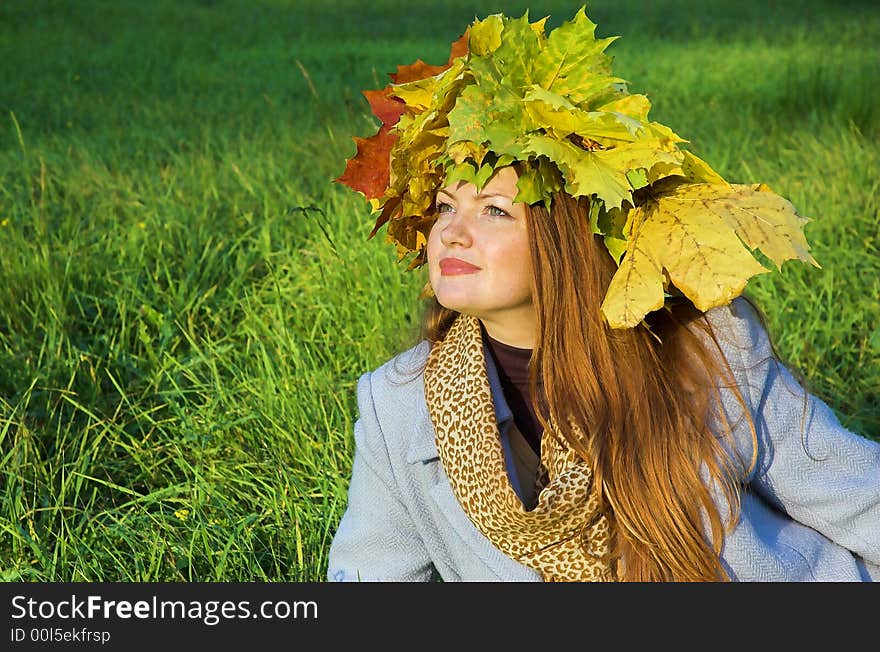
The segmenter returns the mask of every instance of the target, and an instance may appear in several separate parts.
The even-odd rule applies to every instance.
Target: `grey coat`
[[[828,406],[805,391],[782,364],[773,358],[768,338],[748,303],[738,298],[730,306],[713,309],[708,313],[758,430],[757,462],[751,473],[742,472],[741,514],[736,527],[723,539],[722,560],[732,579],[742,581],[880,581],[880,444],[844,429]],[[540,574],[504,555],[475,527],[454,497],[438,456],[421,374],[430,346],[426,340],[358,379],[359,418],[354,427],[355,451],[347,506],[330,548],[327,575],[329,581],[427,581],[439,575],[444,581],[540,581]],[[487,349],[487,370],[503,443],[513,420]],[[733,428],[738,457],[751,459],[751,433],[746,423]],[[729,393],[722,392],[724,408],[734,424],[742,410]],[[727,511],[722,501],[718,501],[723,516]]]

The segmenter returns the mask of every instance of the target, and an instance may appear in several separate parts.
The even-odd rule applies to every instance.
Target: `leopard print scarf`
[[[435,429],[437,450],[454,494],[471,521],[499,549],[513,559],[540,572],[544,581],[614,581],[615,573],[610,560],[610,528],[608,518],[598,509],[599,499],[592,482],[592,469],[558,437],[545,432],[541,446],[542,481],[537,506],[528,512],[509,482],[487,373],[480,324],[478,318],[461,315],[454,322],[444,340],[434,345],[429,355],[424,373],[426,402]]]

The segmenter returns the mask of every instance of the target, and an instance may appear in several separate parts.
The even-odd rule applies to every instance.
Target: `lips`
[[[470,274],[479,271],[480,268],[460,259],[449,257],[440,260],[439,264],[442,275],[451,275]]]

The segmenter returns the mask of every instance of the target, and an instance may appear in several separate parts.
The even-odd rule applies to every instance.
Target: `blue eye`
[[[510,216],[507,212],[495,206],[488,206],[487,211],[490,215],[495,216]]]
[[[452,212],[453,208],[450,204],[443,202],[438,202],[436,206],[436,210],[438,214],[448,212]]]

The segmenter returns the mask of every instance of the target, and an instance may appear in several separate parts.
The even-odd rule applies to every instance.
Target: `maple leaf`
[[[589,112],[578,109],[558,108],[540,99],[530,99],[528,95],[523,102],[527,114],[536,126],[540,125],[559,139],[563,139],[574,133],[582,137],[607,145],[617,141],[628,142],[635,140],[635,131],[642,128],[640,124],[622,114],[606,112]]]
[[[595,110],[621,113],[635,119],[641,123],[648,123],[648,114],[651,107],[649,98],[642,94],[629,94],[614,99],[596,108]]]
[[[501,45],[501,36],[504,26],[503,19],[500,14],[494,14],[483,20],[476,21],[469,27],[469,48],[470,52],[478,56],[482,56],[489,55]]]
[[[480,164],[488,151],[486,147],[469,140],[463,140],[453,143],[447,147],[447,153],[448,158],[452,163],[457,164],[463,163],[468,158],[472,159],[475,163]],[[445,166],[449,167],[450,163]]]
[[[486,107],[490,99],[479,84],[466,86],[458,97],[455,106],[449,114],[448,119],[450,130],[450,140],[453,144],[463,141],[467,141],[479,144],[485,143],[485,130],[488,124]]]
[[[398,99],[391,97],[392,88],[390,85],[381,90],[367,90],[362,92],[368,101],[373,112],[385,125],[392,126],[398,122],[406,107],[405,103]]]
[[[406,106],[416,112],[423,112],[427,107],[431,105],[437,85],[437,79],[434,77],[428,77],[403,84],[395,85],[392,92],[394,97],[398,98],[404,102]]]
[[[492,52],[493,68],[497,71],[501,69],[504,73],[501,79],[507,86],[519,90],[531,83],[531,62],[539,55],[543,31],[543,20],[536,24],[530,24],[527,10],[524,15],[518,19],[512,18],[507,20],[503,30],[501,44]]]
[[[618,208],[598,211],[596,224],[592,231],[604,235],[603,240],[606,248],[618,265],[627,247],[628,242],[626,231],[628,217],[633,211],[622,210]]]
[[[357,152],[355,156],[348,160],[345,171],[336,181],[347,185],[353,189],[363,193],[367,200],[380,198],[384,195],[389,182],[389,156],[396,139],[389,125],[383,125],[375,135],[365,139],[356,137],[354,139],[357,146]]]
[[[391,219],[400,206],[401,202],[399,197],[394,197],[385,203],[383,208],[373,227],[366,240],[372,239],[381,227],[390,219]]]
[[[692,153],[687,151],[683,151],[684,157],[682,164],[682,170],[685,177],[689,180],[695,182],[711,183],[712,184],[725,183],[725,180],[719,175],[704,161]]]
[[[460,38],[452,43],[450,50],[449,58],[447,62],[447,66],[451,66],[454,60],[468,55],[469,49],[469,30],[465,30],[465,31]]]
[[[809,253],[801,228],[807,218],[799,216],[792,205],[763,185],[699,184],[683,184],[630,210],[624,232],[628,237],[625,255],[610,284],[601,309],[612,328],[628,328],[637,325],[646,314],[663,306],[666,278],[702,311],[726,304],[740,294],[751,277],[768,270],[757,261],[749,249],[759,249],[779,266],[784,260],[797,259],[819,266]]]
[[[390,76],[394,84],[404,84],[421,80],[438,75],[448,68],[448,65],[430,65],[418,58],[414,63],[406,65],[399,65],[396,73],[391,73]]]
[[[562,190],[564,182],[558,167],[545,157],[541,156],[534,160],[526,162],[518,161],[516,167],[518,174],[517,188],[518,192],[513,201],[531,204],[540,202]]]
[[[633,170],[645,170],[647,180],[650,184],[663,176],[668,176],[667,172],[670,170],[677,171],[682,162],[683,156],[681,152],[673,148],[668,152],[660,141],[649,139],[641,139],[632,143],[627,143],[594,153],[606,165],[627,172]]]
[[[444,181],[448,186],[459,181],[462,181],[476,185],[478,168],[472,161],[468,160],[461,163],[454,164],[446,169],[446,175]]]
[[[610,83],[625,80],[610,77],[611,59],[602,52],[618,37],[594,39],[596,24],[588,19],[582,6],[574,18],[551,32],[544,47],[533,63],[534,79],[542,87],[569,98],[577,105],[588,103],[606,95]]]
[[[809,246],[803,232],[803,226],[811,220],[798,214],[791,202],[774,192],[765,183],[734,186],[740,189],[734,198],[715,199],[716,191],[724,198],[724,187],[702,184],[693,187],[693,192],[679,200],[692,202],[715,214],[733,228],[742,241],[751,249],[759,249],[781,270],[783,261],[795,259],[820,267],[809,252]]]
[[[609,208],[621,206],[624,201],[632,202],[631,187],[624,171],[607,164],[597,156],[600,152],[589,152],[579,148],[567,141],[561,141],[547,136],[535,135],[527,138],[526,151],[536,156],[545,156],[556,163],[565,178],[567,191],[574,196],[595,195]]]

